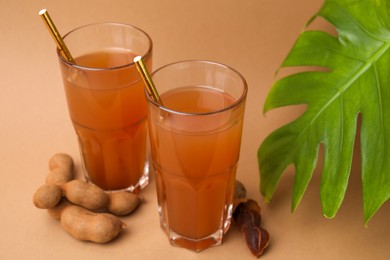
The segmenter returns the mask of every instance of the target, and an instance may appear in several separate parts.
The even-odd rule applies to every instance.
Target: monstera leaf
[[[310,66],[326,68],[296,73],[277,80],[272,87],[264,105],[264,112],[279,107],[300,104],[307,104],[307,108],[301,116],[270,134],[260,146],[258,153],[260,176],[260,190],[266,200],[270,200],[287,166],[293,164],[295,168],[295,175],[292,198],[292,210],[296,209],[303,196],[317,162],[319,147],[323,143],[324,153],[320,192],[323,214],[330,218],[334,217],[341,205],[347,188],[359,115],[361,119],[360,142],[361,146],[364,219],[366,223],[390,196],[390,0],[325,0],[324,4],[308,24],[318,17],[322,17],[334,26],[337,32],[336,36],[317,30],[305,30],[299,37],[289,54],[281,65],[281,69],[293,66]]]

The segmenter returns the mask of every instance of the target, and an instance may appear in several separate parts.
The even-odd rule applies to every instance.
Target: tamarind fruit
[[[74,165],[72,157],[70,155],[63,153],[58,153],[54,155],[49,159],[49,169],[50,171],[46,178],[45,184],[49,184],[54,183],[59,184],[68,182],[74,178],[73,173],[73,167]]]
[[[108,202],[108,195],[101,189],[97,186],[91,183],[87,183],[83,181],[79,180],[73,180],[59,186],[62,188],[64,196],[71,202],[74,204],[79,205],[91,210],[96,210],[104,208]]]
[[[54,218],[60,221],[62,226],[65,231],[77,239],[99,243],[105,243],[114,239],[126,225],[120,219],[114,215],[121,216],[129,214],[138,206],[140,200],[139,195],[123,191],[108,193],[92,183],[88,183],[80,180],[73,180],[73,160],[69,155],[62,153],[57,153],[49,159],[49,169],[50,171],[45,180],[45,184],[38,188],[34,194],[33,198],[33,202],[36,207],[43,209],[48,209],[49,214]],[[113,214],[104,213],[108,211]]]
[[[56,206],[59,202],[63,196],[61,188],[57,185],[53,183],[49,184],[45,184],[38,188],[33,197],[33,203],[37,208],[44,209],[52,208]]]
[[[82,207],[65,202],[64,202],[49,210],[50,215],[59,220],[64,230],[78,240],[95,242],[96,243],[106,243],[112,240],[119,235],[119,234],[126,226],[119,218],[107,213],[98,213],[92,212]]]
[[[137,195],[133,193],[123,191],[119,192],[110,193],[109,198],[108,205],[106,206],[109,212],[115,215],[120,216],[124,216],[129,214],[135,210],[138,206],[140,202],[140,197]]]
[[[108,211],[108,212],[118,216],[122,216],[130,214],[139,204],[140,202],[139,196],[135,194],[126,191],[122,191],[107,193],[92,183],[87,183],[80,180],[74,180],[62,185],[65,197],[72,203],[86,208],[91,210],[100,211]]]
[[[122,216],[130,214],[139,204],[140,200],[138,195],[124,191],[107,193],[97,186],[92,183],[87,183],[80,180],[73,180],[71,181],[60,185],[54,184],[45,184],[38,189],[34,195],[33,200],[34,205],[39,208],[44,209],[52,208],[58,204],[63,196],[70,202],[76,205],[78,205],[90,210],[97,211],[107,211],[118,216]]]

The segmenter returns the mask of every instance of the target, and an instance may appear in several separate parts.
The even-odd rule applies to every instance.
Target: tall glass
[[[147,109],[143,82],[132,59],[138,55],[142,56],[149,70],[151,70],[152,62],[152,42],[149,36],[141,30],[129,25],[113,23],[98,23],[77,28],[64,36],[64,41],[75,60],[75,64],[70,63],[57,52],[60,64],[70,117],[78,137],[86,179],[106,190],[120,190],[125,189],[137,192],[148,184],[149,178],[149,170],[147,154]]]
[[[213,62],[205,61],[184,61],[165,66],[152,73],[152,78],[161,98],[163,105],[159,105],[148,97],[148,118],[152,160],[152,164],[156,175],[156,179],[160,224],[167,234],[171,244],[198,251],[222,243],[223,236],[230,226],[232,214],[235,177],[239,158],[247,87],[246,81],[238,72],[227,66]]]

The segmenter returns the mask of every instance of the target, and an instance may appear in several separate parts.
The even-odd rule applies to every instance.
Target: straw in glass
[[[151,99],[157,103],[161,105],[163,105],[158,93],[153,82],[149,73],[145,65],[141,56],[136,56],[133,61],[136,65],[137,69],[139,72],[145,84],[147,92]]]
[[[39,13],[50,33],[62,55],[66,60],[72,63],[76,63],[75,62],[67,47],[63,41],[63,40],[51,18],[49,14],[46,9],[42,9]]]

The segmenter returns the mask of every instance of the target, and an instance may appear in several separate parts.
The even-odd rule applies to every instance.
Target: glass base
[[[104,190],[107,192],[112,192],[127,191],[133,193],[138,193],[147,186],[148,186],[150,178],[150,167],[149,160],[146,160],[143,172],[143,174],[139,180],[137,184],[128,187],[123,189],[111,190]],[[93,183],[89,177],[83,161],[84,160],[82,160],[83,168],[83,175],[86,182],[88,182]],[[82,158],[82,154],[81,153],[81,158]]]
[[[223,235],[230,229],[231,223],[233,206],[232,204],[227,207],[227,217],[218,230],[212,234],[202,238],[196,239],[185,237],[173,231],[164,220],[163,213],[161,207],[158,208],[160,219],[160,225],[163,230],[167,235],[169,239],[170,244],[174,246],[180,247],[192,250],[196,252],[199,252],[210,247],[218,246],[222,245]]]
[[[172,231],[169,231],[168,234],[170,242],[172,245],[189,249],[198,252],[210,247],[217,246],[221,245],[222,243],[223,233],[224,233],[222,229],[219,229],[214,233],[206,237],[199,239],[193,239],[184,237]]]

